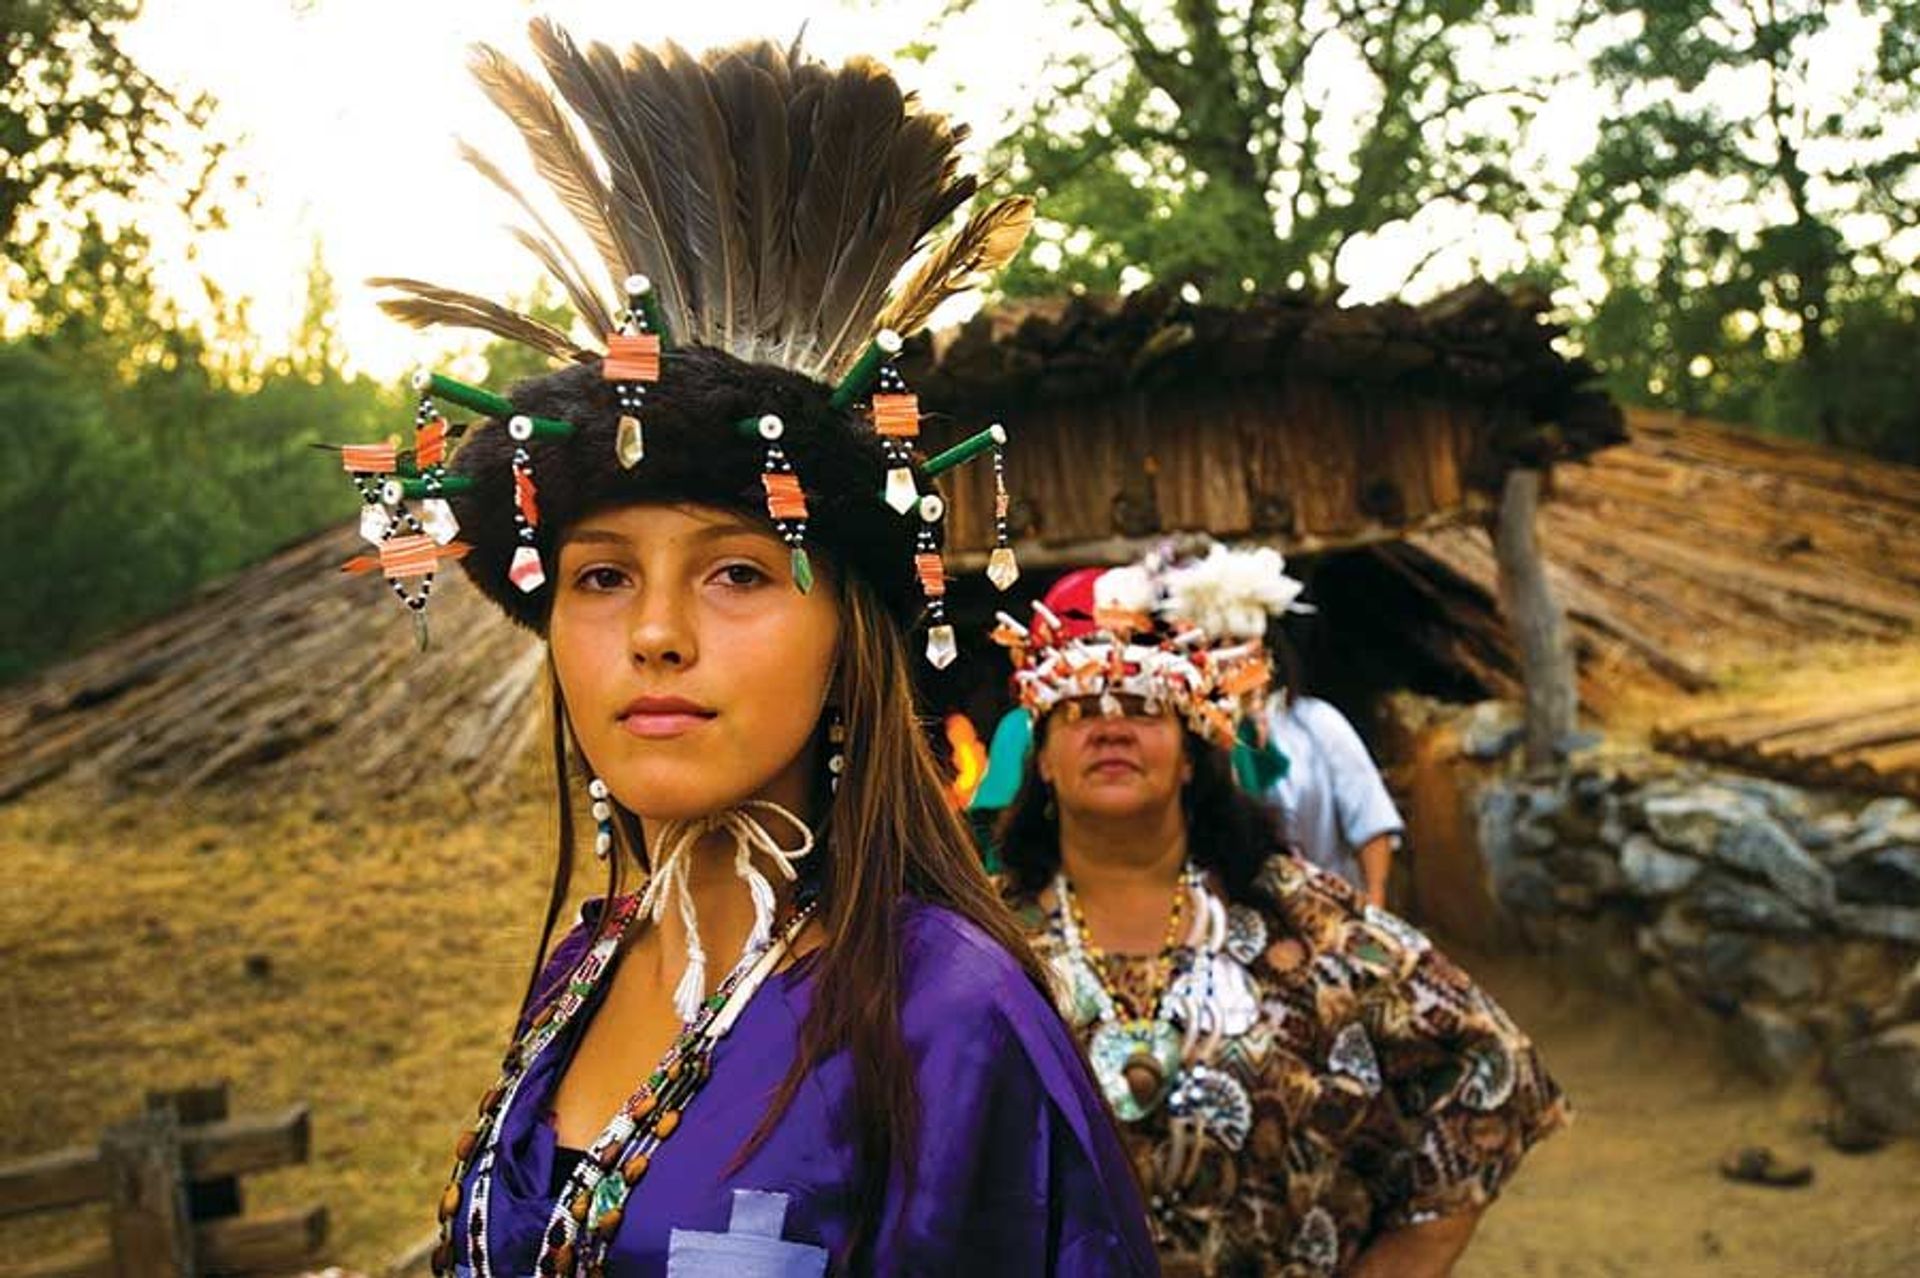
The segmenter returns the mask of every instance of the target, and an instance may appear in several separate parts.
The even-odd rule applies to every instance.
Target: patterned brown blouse
[[[1532,1144],[1570,1119],[1570,1108],[1525,1036],[1498,1006],[1419,932],[1389,913],[1364,905],[1346,883],[1292,857],[1273,857],[1260,882],[1280,908],[1228,907],[1225,945],[1213,961],[1185,946],[1164,957],[1091,956],[1123,1019],[1154,1000],[1172,959],[1173,992],[1224,989],[1230,993],[1202,1018],[1212,1033],[1190,1036],[1166,1095],[1122,1131],[1149,1198],[1156,1240],[1167,1275],[1338,1275],[1382,1232],[1483,1206],[1492,1199]],[[1101,1023],[1097,994],[1073,961],[1057,903],[1050,894],[1011,900],[1041,955],[1056,971],[1056,994],[1084,1049],[1094,1045]]]

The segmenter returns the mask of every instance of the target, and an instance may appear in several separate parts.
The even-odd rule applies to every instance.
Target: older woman
[[[609,306],[544,224],[523,234],[565,285],[593,345],[483,300],[404,280],[395,311],[409,320],[473,324],[538,346],[567,367],[500,393],[425,376],[412,444],[344,448],[378,566],[419,622],[435,565],[457,555],[478,589],[547,645],[560,832],[546,934],[570,895],[569,785],[588,792],[607,886],[537,970],[502,1070],[457,1141],[434,1269],[468,1278],[971,1273],[1145,1274],[1154,1268],[1142,1208],[1110,1120],[1046,994],[1045,975],[975,860],[914,716],[910,635],[928,612],[927,658],[951,660],[933,466],[916,455],[917,403],[891,364],[889,321],[911,328],[950,290],[952,276],[922,272],[888,299],[888,282],[974,189],[955,169],[956,127],[921,111],[882,68],[860,59],[834,70],[767,43],[692,58],[680,50],[583,48],[539,23],[532,40],[565,108],[535,76],[482,49],[475,68],[622,287],[626,306]],[[1010,199],[974,214],[965,276],[1003,261],[1024,234],[1030,206]],[[455,454],[438,402],[478,414]]]
[[[1532,1144],[1564,1121],[1568,1110],[1525,1036],[1484,992],[1407,923],[1362,901],[1346,883],[1290,855],[1268,811],[1235,785],[1227,751],[1242,713],[1260,704],[1266,673],[1257,620],[1219,601],[1253,581],[1257,598],[1291,600],[1277,560],[1229,568],[1216,551],[1215,595],[1165,587],[1183,569],[1149,563],[1086,603],[1050,596],[1028,628],[1004,618],[999,636],[1015,650],[1018,683],[1035,718],[1036,743],[1025,784],[1001,828],[1007,893],[1056,975],[1056,994],[1117,1114],[1145,1189],[1166,1274],[1445,1275],[1493,1197]]]

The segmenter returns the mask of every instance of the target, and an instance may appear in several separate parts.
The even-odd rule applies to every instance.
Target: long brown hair
[[[818,875],[824,944],[806,960],[814,966],[811,1003],[793,1064],[740,1158],[747,1158],[769,1136],[811,1070],[838,1050],[848,1050],[854,1074],[858,1153],[864,1181],[856,1187],[855,1253],[874,1232],[888,1172],[913,1173],[919,1104],[900,1019],[900,904],[905,897],[944,906],[976,926],[1007,951],[1038,989],[1047,989],[1041,966],[987,876],[970,834],[947,798],[945,782],[916,713],[909,653],[898,626],[860,577],[837,574],[842,630],[836,698],[846,725],[846,766],[836,795],[821,776],[816,825],[825,854],[808,872]],[[560,911],[569,898],[574,849],[570,759],[575,758],[554,675],[552,740],[557,784],[557,853],[547,913],[528,990],[530,1000]],[[610,900],[624,889],[630,856],[645,848],[637,818],[615,805],[622,854],[609,858],[607,890]]]
[[[1235,778],[1230,753],[1183,728],[1184,749],[1192,771],[1180,798],[1190,857],[1197,866],[1217,873],[1230,901],[1272,905],[1258,884],[1259,873],[1270,857],[1288,852],[1280,813],[1242,790]],[[1061,862],[1059,819],[1051,789],[1038,775],[1038,758],[1044,746],[1047,720],[1037,723],[1021,786],[998,826],[997,845],[1015,897],[1036,896],[1050,884]]]

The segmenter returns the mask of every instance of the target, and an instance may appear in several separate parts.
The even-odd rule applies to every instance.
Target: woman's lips
[[[623,715],[619,721],[624,730],[638,738],[659,739],[680,736],[711,721],[713,715],[682,712],[640,712]]]
[[[1095,762],[1089,766],[1088,773],[1100,776],[1110,776],[1125,773],[1136,773],[1141,770],[1134,762],[1122,759],[1103,759]]]
[[[680,736],[712,720],[717,713],[695,703],[679,697],[643,697],[629,704],[617,720],[628,734],[647,739],[659,739]]]

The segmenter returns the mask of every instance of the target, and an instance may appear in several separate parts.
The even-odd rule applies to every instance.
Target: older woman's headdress
[[[1232,748],[1241,724],[1264,703],[1273,676],[1264,640],[1269,619],[1284,612],[1309,610],[1299,599],[1302,584],[1286,574],[1284,559],[1271,548],[1238,549],[1210,542],[1204,555],[1181,555],[1162,549],[1129,566],[1067,574],[1034,607],[1030,624],[1001,613],[992,637],[1011,652],[1017,696],[1036,719],[1065,702],[1093,702],[1103,713],[1121,714],[1121,697],[1131,696],[1178,714],[1192,731],[1217,746]]]
[[[926,111],[878,63],[856,58],[836,70],[765,42],[693,56],[678,48],[582,46],[544,19],[530,30],[549,85],[489,47],[477,48],[472,65],[483,90],[521,132],[540,178],[576,224],[593,255],[585,266],[538,208],[486,157],[466,146],[464,157],[518,206],[526,221],[513,232],[570,299],[584,339],[480,297],[406,278],[373,281],[396,292],[382,307],[410,324],[472,327],[529,346],[571,366],[500,392],[422,372],[411,441],[341,448],[342,463],[363,496],[362,530],[374,549],[345,567],[384,574],[421,624],[436,568],[451,558],[517,622],[543,631],[558,532],[595,506],[652,500],[724,505],[763,515],[790,547],[796,584],[811,587],[813,545],[868,581],[902,623],[929,616],[928,658],[944,666],[957,650],[944,616],[943,503],[931,482],[941,470],[1005,444],[999,425],[930,460],[916,452],[922,410],[893,362],[902,338],[921,328],[942,300],[980,284],[1017,252],[1033,220],[1030,200],[1009,197],[980,207],[930,249],[927,244],[976,193],[976,179],[958,172],[965,127]],[[994,556],[996,585],[1011,584],[1011,551]],[[443,416],[448,405],[477,416],[462,424]]]

